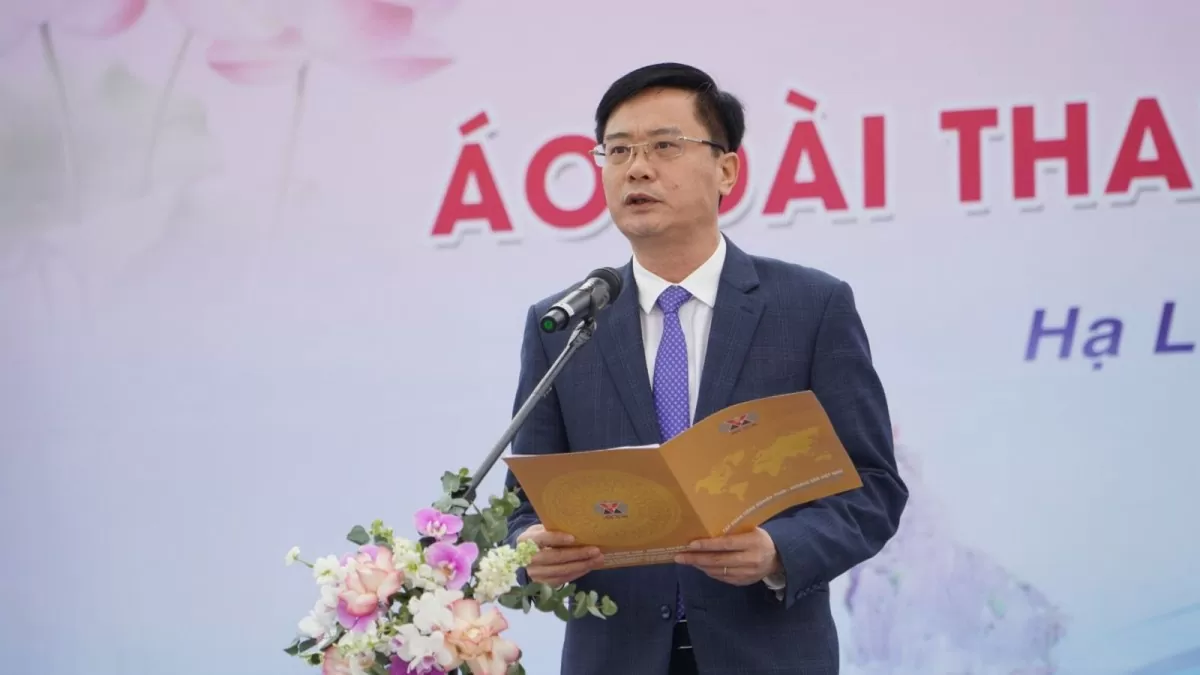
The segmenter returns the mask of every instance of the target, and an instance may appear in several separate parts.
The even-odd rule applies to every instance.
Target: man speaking
[[[569,536],[545,530],[525,498],[510,520],[510,539],[533,539],[542,549],[524,572],[532,580],[557,585],[575,581],[579,589],[610,596],[620,607],[616,616],[603,620],[591,616],[567,623],[562,663],[563,675],[728,675],[833,674],[839,671],[838,639],[831,611],[829,581],[877,553],[895,532],[908,496],[895,464],[885,392],[872,365],[868,342],[849,285],[819,270],[744,253],[718,230],[718,203],[735,187],[741,167],[736,153],[745,129],[742,104],[696,67],[666,63],[639,68],[615,81],[601,99],[595,113],[597,148],[607,204],[615,224],[631,243],[632,260],[621,269],[623,290],[607,311],[591,345],[577,354],[513,440],[513,454],[547,454],[661,443],[723,407],[762,397],[811,390],[821,402],[862,478],[862,488],[782,512],[752,532],[695,542],[671,564],[604,570],[598,550],[573,544]],[[539,319],[562,296],[561,292],[531,306],[523,339],[517,403],[524,401],[564,346],[569,330],[546,334],[539,329]]]

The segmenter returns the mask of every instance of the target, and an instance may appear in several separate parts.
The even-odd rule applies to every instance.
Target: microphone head
[[[608,287],[608,303],[615,302],[622,289],[622,280],[620,274],[612,268],[605,267],[594,270],[589,274],[589,278],[594,278],[603,281]]]

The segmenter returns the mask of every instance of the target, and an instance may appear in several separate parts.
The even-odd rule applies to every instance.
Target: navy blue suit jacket
[[[894,460],[890,419],[883,388],[872,364],[868,342],[849,285],[821,271],[745,253],[729,242],[716,300],[695,416],[698,420],[734,403],[803,390],[814,391],[861,475],[862,488],[784,512],[761,526],[771,535],[786,571],[787,585],[781,599],[762,583],[740,588],[713,579],[694,568],[669,564],[589,572],[577,582],[579,588],[610,596],[620,607],[616,616],[603,620],[591,616],[567,623],[561,670],[564,675],[665,675],[668,669],[677,584],[688,609],[688,623],[700,672],[716,675],[831,674],[839,672],[838,640],[831,612],[829,581],[876,554],[895,532],[908,496]],[[637,290],[629,264],[624,266],[622,292],[610,308],[602,312],[594,339],[576,354],[558,378],[555,388],[535,409],[513,442],[513,454],[545,454],[661,443],[641,334]],[[531,306],[524,334],[516,406],[521,404],[563,349],[570,330],[548,335],[539,331],[538,318],[563,295],[558,293]],[[525,499],[508,523],[512,539],[538,519]]]

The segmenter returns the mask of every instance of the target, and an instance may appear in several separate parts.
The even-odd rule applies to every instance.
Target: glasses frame
[[[596,164],[602,167],[607,165],[620,166],[631,161],[636,154],[638,148],[644,148],[647,159],[655,158],[654,153],[649,149],[652,144],[669,139],[660,138],[638,143],[623,143],[618,145],[630,148],[629,159],[621,162],[610,162],[602,144],[598,144],[590,152]],[[707,145],[724,153],[729,152],[725,147],[711,140],[686,136],[677,136],[670,139],[698,144]],[[683,154],[682,148],[679,154],[665,159],[675,159]]]

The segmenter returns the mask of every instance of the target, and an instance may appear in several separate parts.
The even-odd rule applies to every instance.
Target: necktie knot
[[[677,312],[681,306],[689,300],[692,296],[689,291],[679,286],[669,286],[660,295],[657,301],[658,305],[665,314],[673,314]]]

